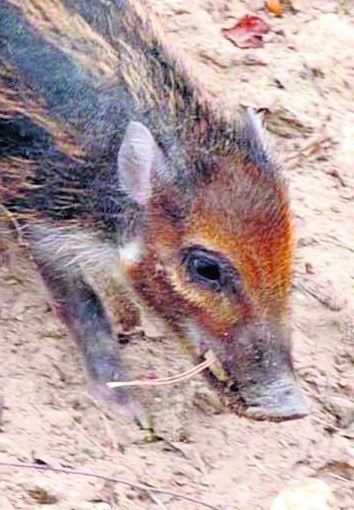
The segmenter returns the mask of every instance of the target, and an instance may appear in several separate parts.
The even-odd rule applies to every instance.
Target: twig
[[[129,386],[159,386],[172,384],[182,382],[190,379],[205,369],[209,367],[216,361],[216,357],[214,355],[210,355],[208,359],[194,367],[182,373],[172,376],[154,379],[139,379],[131,381],[118,381],[108,382],[107,386],[112,389],[115,388],[119,388]]]
[[[26,469],[42,471],[49,471],[62,474],[83,476],[86,477],[92,477],[98,479],[115,483],[119,483],[130,486],[143,491],[149,494],[156,493],[166,494],[174,498],[180,499],[192,502],[209,509],[214,510],[220,510],[220,506],[219,508],[215,506],[204,502],[198,499],[169,490],[155,487],[145,484],[132,482],[120,477],[114,477],[68,468],[56,468],[49,466],[26,463],[22,463],[0,462],[0,466],[18,469]]]
[[[348,479],[339,475],[338,475],[334,473],[329,472],[328,475],[343,482],[348,482]]]
[[[160,510],[167,510],[166,506],[159,500],[157,496],[150,491],[149,490],[149,495],[152,501],[158,506]]]
[[[327,235],[328,236],[323,236],[322,235],[321,240],[325,240],[324,241],[334,245],[345,249],[349,251],[354,253],[354,247],[349,246],[346,242],[333,236]]]
[[[319,295],[313,290],[309,288],[301,283],[296,283],[298,284],[294,284],[294,288],[296,288],[308,294],[318,301],[321,304],[327,308],[333,311],[337,311],[337,308],[332,305],[326,298]]]

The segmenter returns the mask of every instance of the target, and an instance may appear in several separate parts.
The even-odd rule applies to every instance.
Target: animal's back
[[[2,168],[2,188],[9,206],[20,212],[38,213],[38,218],[45,216],[65,222],[72,219],[95,217],[96,229],[102,221],[106,232],[108,228],[115,229],[109,216],[116,213],[118,205],[109,201],[109,186],[115,187],[112,156],[129,116],[128,112],[132,107],[130,99],[119,92],[113,99],[109,91],[102,90],[106,82],[116,77],[118,62],[117,51],[84,19],[59,2],[3,2],[0,7],[1,14],[0,35],[3,42],[0,51],[1,65],[0,69],[1,133],[0,155]],[[107,197],[103,206],[100,201],[103,186]],[[114,115],[109,111],[114,108]]]
[[[113,218],[117,219],[120,208],[117,199],[118,181],[115,169],[117,153],[128,123],[132,118],[144,121],[168,151],[176,144],[176,116],[181,117],[194,99],[194,89],[187,84],[188,79],[167,59],[150,23],[145,20],[145,13],[138,2],[113,2],[105,6],[100,2],[43,1],[19,2],[11,0],[0,5],[1,22],[0,36],[3,43],[0,49],[0,99],[1,103],[0,132],[1,136],[0,157],[4,169],[2,187],[8,195],[13,195],[17,204],[61,220],[84,217],[86,222],[94,216],[95,230],[102,221],[104,231],[115,229]],[[20,200],[21,183],[25,191],[25,200]]]

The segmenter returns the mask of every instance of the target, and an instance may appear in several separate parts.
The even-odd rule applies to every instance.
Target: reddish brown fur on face
[[[217,161],[218,166],[210,179],[202,180],[196,188],[195,196],[191,199],[186,217],[177,220],[166,213],[165,206],[169,199],[177,204],[181,198],[177,188],[167,197],[158,196],[152,203],[145,243],[149,247],[143,262],[134,270],[133,280],[144,279],[144,298],[150,301],[158,314],[177,324],[181,318],[191,317],[206,331],[218,338],[227,337],[235,323],[261,320],[286,321],[288,309],[288,294],[291,280],[292,230],[285,186],[280,180],[266,174],[254,164],[249,164],[240,154],[233,158],[220,157]],[[241,278],[242,290],[241,295],[227,295],[202,288],[190,280],[181,262],[181,251],[191,246],[199,246],[219,255],[230,262]]]
[[[192,212],[188,235],[192,243],[200,239],[202,245],[220,253],[231,261],[236,271],[240,274],[246,294],[251,303],[252,310],[265,314],[276,314],[285,310],[291,275],[292,230],[285,188],[282,182],[276,181],[263,173],[256,166],[239,161],[230,163],[225,161],[213,180],[199,189]]]

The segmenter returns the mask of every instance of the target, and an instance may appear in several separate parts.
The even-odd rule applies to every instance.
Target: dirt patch
[[[296,365],[304,388],[315,406],[314,415],[300,421],[280,424],[252,423],[221,411],[219,400],[202,378],[173,388],[140,391],[139,398],[153,411],[158,442],[149,443],[145,435],[122,412],[106,408],[90,396],[80,358],[76,348],[50,310],[32,267],[17,256],[1,268],[0,322],[2,406],[0,442],[0,460],[47,463],[57,467],[77,468],[159,486],[200,498],[224,510],[269,510],[276,494],[293,482],[313,477],[326,481],[334,491],[338,509],[347,510],[353,507],[354,298],[354,211],[353,207],[354,189],[352,164],[354,155],[353,64],[354,30],[348,2],[297,2],[298,11],[276,18],[260,8],[262,1],[150,0],[174,42],[193,65],[193,71],[213,95],[230,109],[250,105],[263,110],[276,153],[283,162],[289,182],[298,238],[293,299],[293,334]],[[0,468],[1,509],[51,508],[55,510],[130,510],[164,508],[171,510],[203,508],[194,503],[159,495],[159,504],[141,491],[121,485],[88,478]],[[151,340],[137,333],[122,350],[138,376],[150,371],[167,376],[191,365],[173,339]],[[248,12],[255,12],[268,22],[272,30],[264,36],[264,47],[256,49],[240,49],[222,36],[221,29],[230,27]]]

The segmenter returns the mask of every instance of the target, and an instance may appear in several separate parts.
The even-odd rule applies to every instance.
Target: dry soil
[[[1,416],[0,461],[46,463],[56,467],[74,468],[158,486],[199,498],[223,510],[269,510],[276,494],[293,483],[313,477],[327,482],[335,494],[337,510],[353,510],[354,362],[354,207],[353,158],[354,154],[353,65],[354,31],[350,1],[295,1],[296,12],[287,11],[282,18],[276,18],[262,8],[263,1],[208,0],[148,0],[171,38],[171,43],[192,65],[194,73],[212,95],[230,109],[250,105],[263,111],[275,153],[282,162],[288,179],[297,232],[297,242],[293,299],[293,336],[296,367],[304,389],[313,402],[315,412],[306,419],[281,424],[253,423],[222,410],[217,397],[202,377],[172,388],[140,391],[139,397],[153,412],[157,438],[153,441],[119,410],[110,410],[91,396],[76,346],[51,311],[31,264],[22,260],[19,253],[5,253],[0,271]],[[128,486],[77,476],[0,468],[0,509],[105,510],[137,510],[141,509],[196,510],[203,507],[162,494],[154,497]],[[154,371],[161,376],[190,367],[190,362],[173,339],[150,339],[136,332],[122,350],[138,376]],[[245,14],[252,12],[260,16],[272,27],[260,49],[239,49],[221,35],[221,29],[231,26]]]

